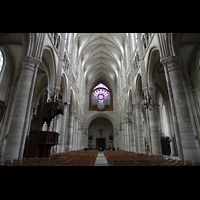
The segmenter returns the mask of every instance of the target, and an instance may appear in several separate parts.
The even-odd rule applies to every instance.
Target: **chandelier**
[[[113,133],[114,137],[118,136],[118,132],[117,128],[114,128],[114,135]]]
[[[133,122],[131,117],[131,113],[128,112],[127,115],[127,117],[125,117],[124,122],[124,124],[128,124],[130,126],[132,124],[134,124],[134,122]]]
[[[124,131],[123,126],[123,124],[120,120],[118,127],[119,125],[119,130],[118,128],[119,132],[120,132]]]
[[[158,104],[153,102],[153,101],[148,89],[148,85],[147,87],[146,94],[144,98],[145,103],[143,104],[145,107],[145,109],[150,110],[152,110],[152,107],[159,106],[161,105]]]
[[[80,127],[76,130],[80,130],[83,134],[87,135],[87,130],[88,129],[84,128],[84,124],[83,121],[80,121],[79,126]]]

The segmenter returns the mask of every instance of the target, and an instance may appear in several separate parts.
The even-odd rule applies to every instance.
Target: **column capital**
[[[32,57],[28,56],[24,56],[21,61],[22,65],[22,69],[29,69],[34,70],[34,68],[39,66],[42,61],[39,59]]]
[[[27,64],[31,63],[35,64],[39,64],[43,61],[37,58],[28,56],[24,56],[22,59],[22,64],[24,64],[29,63]]]
[[[165,65],[168,64],[166,65],[171,65],[175,63],[180,62],[180,58],[177,54],[177,56],[172,56],[164,57],[160,59],[161,64]]]
[[[151,86],[150,86],[146,85],[148,86],[143,86],[142,88],[143,92],[147,92],[147,89],[150,93],[155,92],[156,88]]]
[[[165,57],[161,59],[160,60],[160,61],[163,66],[168,68],[169,72],[172,71],[177,70],[175,71],[179,71],[180,69],[180,63],[181,61],[179,56],[168,56],[170,57]]]

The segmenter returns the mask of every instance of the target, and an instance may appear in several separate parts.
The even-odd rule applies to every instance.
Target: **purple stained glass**
[[[100,94],[98,97],[98,99],[103,100],[104,99],[104,95]]]
[[[0,49],[0,74],[2,69],[3,64],[4,60],[3,62],[3,55]]]
[[[98,88],[105,88],[106,90],[110,90],[103,84],[101,83],[97,85],[93,90],[97,89]]]
[[[103,84],[102,83],[98,84],[98,85],[94,87],[93,92],[91,97],[92,99],[92,106],[97,106],[98,110],[104,110],[105,106],[110,106],[110,96],[109,89]]]
[[[101,83],[97,85],[93,90],[93,95],[101,101],[102,101],[106,98],[107,98],[109,94],[109,89],[103,84]]]

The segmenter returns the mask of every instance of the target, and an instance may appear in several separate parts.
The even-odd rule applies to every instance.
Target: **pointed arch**
[[[158,47],[157,46],[153,46],[150,50],[148,55],[147,66],[147,83],[149,87],[153,87],[155,83],[154,82],[153,76],[155,71],[157,67],[158,66],[154,64],[157,64],[154,62],[156,58],[154,57],[159,56],[160,58],[160,52]],[[160,59],[159,60],[160,62]]]
[[[128,103],[127,108],[128,106],[128,111],[132,111],[132,101],[133,103],[132,91],[130,90],[128,94]]]
[[[136,103],[137,102],[141,102],[142,90],[142,78],[141,74],[138,74],[136,81],[135,94]]]
[[[56,82],[56,65],[54,52],[51,46],[45,46],[43,50],[42,57],[42,65],[45,66],[46,66],[47,73],[48,75],[48,79],[49,87],[54,87],[54,86]]]
[[[86,122],[86,128],[89,129],[89,126],[93,119],[100,117],[104,117],[111,121],[111,122],[113,126],[114,129],[116,126],[116,124],[112,117],[111,117],[108,115],[104,113],[98,113],[98,114],[91,116]]]
[[[63,89],[62,94],[62,101],[65,102],[67,101],[67,88],[68,84],[67,83],[67,79],[65,74],[62,74],[61,79],[61,87],[59,87]]]

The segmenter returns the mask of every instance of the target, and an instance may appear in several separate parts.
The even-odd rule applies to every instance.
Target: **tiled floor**
[[[103,152],[101,153],[99,153],[96,160],[94,164],[94,166],[109,166],[109,165],[105,156]]]

